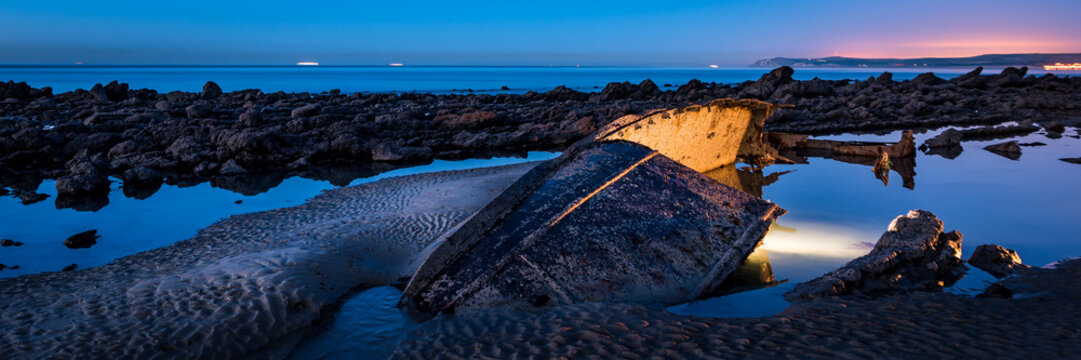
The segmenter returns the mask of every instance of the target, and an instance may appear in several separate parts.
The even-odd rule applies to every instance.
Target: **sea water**
[[[640,82],[649,78],[663,89],[673,89],[693,79],[705,82],[734,84],[757,79],[772,69],[765,68],[653,67],[509,67],[321,66],[93,66],[0,66],[0,81],[24,81],[34,87],[51,86],[56,93],[80,89],[88,89],[99,83],[104,84],[114,80],[127,83],[134,89],[147,88],[160,92],[179,91],[199,92],[207,81],[214,81],[225,91],[260,89],[265,92],[322,92],[337,88],[344,92],[418,92],[448,93],[452,92],[521,93],[528,91],[544,92],[561,85],[581,91],[598,91],[611,82]],[[889,70],[896,81],[910,79],[922,73],[933,72],[941,78],[950,78],[966,73],[972,69],[915,67],[911,68],[797,68],[793,77],[799,80],[818,78],[829,80],[855,79],[863,80]],[[985,73],[996,73],[1001,69],[986,69]],[[1034,69],[1029,73],[1042,74],[1046,71]]]

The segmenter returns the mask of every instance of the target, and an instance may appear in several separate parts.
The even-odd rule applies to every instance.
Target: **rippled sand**
[[[336,304],[353,289],[372,283],[386,283],[411,275],[422,260],[419,255],[438,237],[479,209],[537,163],[390,178],[374,183],[328,191],[297,207],[233,216],[200,231],[194,238],[162,248],[122,258],[104,266],[71,272],[46,273],[0,280],[0,358],[234,358],[242,356],[277,357],[286,354],[314,323],[332,314]]]
[[[408,359],[457,358],[654,358],[677,359],[716,358],[817,358],[821,359],[912,358],[1075,358],[1081,351],[1081,288],[1075,281],[1081,277],[1081,259],[1062,263],[1057,269],[1041,269],[1006,280],[1005,285],[1015,293],[1014,299],[978,298],[940,293],[917,293],[871,300],[852,297],[825,299],[797,305],[777,316],[749,319],[718,319],[684,316],[634,305],[588,304],[564,306],[541,313],[494,310],[466,317],[443,317],[423,324],[400,343],[394,358]]]

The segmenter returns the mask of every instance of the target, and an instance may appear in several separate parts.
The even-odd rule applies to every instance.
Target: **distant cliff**
[[[781,66],[802,67],[872,67],[876,68],[891,67],[969,67],[982,66],[989,67],[1022,66],[1040,67],[1044,65],[1059,63],[1072,63],[1081,62],[1081,53],[1041,54],[1035,53],[1033,54],[992,54],[969,57],[944,58],[912,58],[908,59],[892,58],[852,58],[839,56],[819,58],[794,58],[778,57],[756,61],[752,66],[773,68]]]

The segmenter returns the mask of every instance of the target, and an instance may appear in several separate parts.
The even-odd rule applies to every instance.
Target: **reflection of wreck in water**
[[[914,190],[915,162],[916,148],[912,131],[905,131],[899,141],[894,143],[842,141],[810,139],[808,135],[767,132],[765,137],[770,146],[778,150],[781,160],[802,164],[808,163],[807,157],[827,158],[847,163],[871,166],[875,176],[888,185],[888,170],[892,170],[902,177],[903,187]],[[888,166],[881,172],[877,171],[877,165],[884,159],[888,161]]]
[[[746,258],[743,262],[713,293],[705,294],[701,297],[713,297],[726,295],[776,286],[788,280],[783,280],[779,281],[775,278],[771,263],[766,249],[759,247]]]
[[[763,188],[774,183],[783,175],[792,171],[775,172],[765,176],[762,169],[755,169],[750,167],[737,169],[735,165],[728,165],[703,173],[707,176],[717,181],[736,189],[757,197],[762,197],[763,193]]]
[[[429,256],[405,289],[402,300],[425,312],[441,312],[489,306],[525,307],[598,301],[676,304],[717,292],[759,244],[769,225],[785,211],[772,203],[720,183],[700,172],[714,170],[717,178],[726,178],[751,193],[760,193],[761,184],[767,182],[760,172],[741,176],[733,166],[737,159],[771,162],[775,153],[760,141],[763,121],[772,113],[773,105],[756,101],[717,100],[711,104],[618,119],[588,139],[574,145],[560,157],[538,165],[454,232]]]

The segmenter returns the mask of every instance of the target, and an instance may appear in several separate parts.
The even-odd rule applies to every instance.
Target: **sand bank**
[[[328,191],[299,206],[229,217],[174,245],[122,258],[104,266],[76,271],[39,274],[0,280],[0,358],[235,358],[244,356],[281,357],[314,323],[333,313],[334,306],[354,288],[393,281],[413,274],[421,259],[417,258],[431,242],[484,205],[537,163],[524,164],[393,178],[373,183]]]

